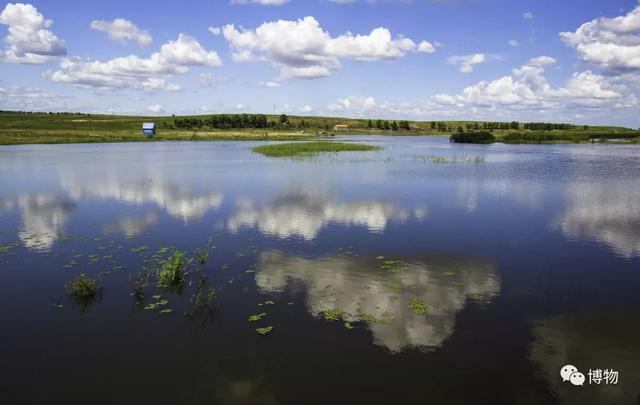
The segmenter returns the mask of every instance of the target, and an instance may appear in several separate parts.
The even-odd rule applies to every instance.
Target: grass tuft
[[[172,254],[166,261],[158,272],[158,285],[161,287],[180,289],[184,284],[185,278],[185,253],[177,251]]]
[[[68,294],[78,299],[91,299],[96,296],[99,284],[99,278],[92,279],[82,272],[71,281],[65,284],[65,288]]]

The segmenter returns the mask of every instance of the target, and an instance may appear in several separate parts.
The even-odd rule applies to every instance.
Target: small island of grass
[[[319,141],[315,142],[283,143],[263,145],[252,148],[253,152],[259,153],[269,157],[300,157],[311,156],[325,152],[365,151],[374,151],[383,149],[379,147],[370,145],[325,141]]]

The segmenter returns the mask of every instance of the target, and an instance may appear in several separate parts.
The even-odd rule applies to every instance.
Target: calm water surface
[[[333,154],[305,160],[275,159],[253,154],[246,142],[23,146],[0,147],[0,403],[6,404],[258,404],[515,403],[640,404],[640,148],[627,145],[450,145],[446,138],[348,137],[384,147],[383,151]],[[159,288],[152,278],[141,299],[134,298],[130,278],[144,271],[152,275],[174,248],[189,254],[210,241],[209,260],[200,268],[192,263],[182,292]],[[616,369],[620,374],[618,386],[563,384],[558,370],[569,362],[585,373],[589,368]],[[96,301],[80,303],[65,295],[64,284],[81,272],[101,277],[102,289]],[[194,294],[211,286],[216,293],[214,308],[185,317]],[[420,298],[428,311],[418,316],[409,305]],[[454,159],[456,163],[433,163],[433,156]],[[270,334],[260,336],[255,328],[274,326]],[[267,313],[258,322],[248,322],[250,314]]]

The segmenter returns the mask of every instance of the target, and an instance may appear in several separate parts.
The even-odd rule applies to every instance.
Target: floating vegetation
[[[159,309],[158,313],[167,313],[172,312],[172,309],[166,308],[164,307],[168,304],[168,300],[164,299],[159,295],[154,295],[152,298],[156,301],[151,303],[150,303],[144,307],[144,310],[151,311],[158,309]]]
[[[349,330],[354,329],[354,328],[350,322],[345,322],[344,325],[345,328]]]
[[[266,326],[268,327],[257,328],[256,331],[261,335],[265,335],[269,333],[273,330],[273,326]]]
[[[262,312],[262,313],[250,315],[248,319],[249,322],[256,322],[260,320],[265,316],[268,314],[264,312]]]
[[[410,302],[409,307],[416,315],[422,315],[426,313],[427,312],[427,308],[425,303],[422,299],[418,297],[414,297]]]
[[[6,245],[0,245],[0,253],[7,253],[12,249],[16,248],[19,244],[17,241]]]
[[[372,314],[361,314],[359,318],[362,321],[370,323],[379,324],[388,324],[390,320],[385,319],[377,318]]]
[[[390,292],[395,293],[397,294],[401,292],[404,287],[404,285],[400,279],[396,278],[392,279],[388,282],[384,284],[385,289]]]
[[[455,273],[451,271],[445,271],[447,272],[443,272],[443,276],[450,277],[455,275]]]
[[[150,248],[147,246],[141,246],[134,248],[131,249],[130,248],[131,252],[139,254],[140,253],[147,251]]]
[[[481,163],[485,163],[485,156],[436,156],[434,155],[429,157],[432,163],[440,164],[443,163],[474,163],[476,164]]]
[[[266,305],[273,305],[275,304],[274,301],[268,300],[263,303]]]
[[[350,143],[318,141],[318,142],[282,143],[262,145],[252,148],[253,152],[259,153],[269,157],[307,157],[316,155],[323,152],[363,151],[375,151],[383,148],[375,146],[363,144],[354,144]]]
[[[335,321],[341,319],[344,313],[344,311],[339,309],[329,309],[329,310],[323,312],[324,319],[328,321]]]
[[[77,263],[76,261],[72,259],[69,263],[64,266],[66,268],[71,268],[78,264]]]
[[[183,287],[185,279],[185,253],[178,251],[176,251],[165,261],[158,273],[158,286],[179,290]]]
[[[377,256],[376,259],[379,260],[384,260],[385,258],[385,256]]]

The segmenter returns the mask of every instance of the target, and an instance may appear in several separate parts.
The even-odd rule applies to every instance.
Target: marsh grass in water
[[[158,273],[158,286],[168,288],[173,288],[179,290],[184,286],[186,270],[185,263],[185,253],[178,251],[176,251],[165,261]]]
[[[208,319],[213,323],[215,312],[215,301],[216,295],[214,289],[208,285],[208,278],[204,275],[200,275],[200,276],[196,290],[190,298],[184,315],[192,320],[198,329],[203,331]]]
[[[65,289],[66,291],[80,307],[81,312],[85,313],[89,310],[99,294],[100,288],[100,276],[93,278],[89,277],[83,272],[82,272],[69,282],[65,284]]]
[[[83,272],[77,276],[69,282],[65,284],[65,289],[67,293],[75,298],[82,299],[90,299],[95,297],[97,293],[99,286],[99,277],[94,279],[89,277]]]
[[[440,164],[451,163],[473,163],[477,164],[481,163],[485,163],[485,156],[443,156],[431,155],[430,159],[432,163]]]
[[[263,145],[252,148],[253,152],[259,153],[269,157],[303,157],[312,156],[324,152],[364,151],[372,151],[381,150],[381,147],[363,144],[357,144],[337,142],[321,141],[315,142],[285,143]]]

